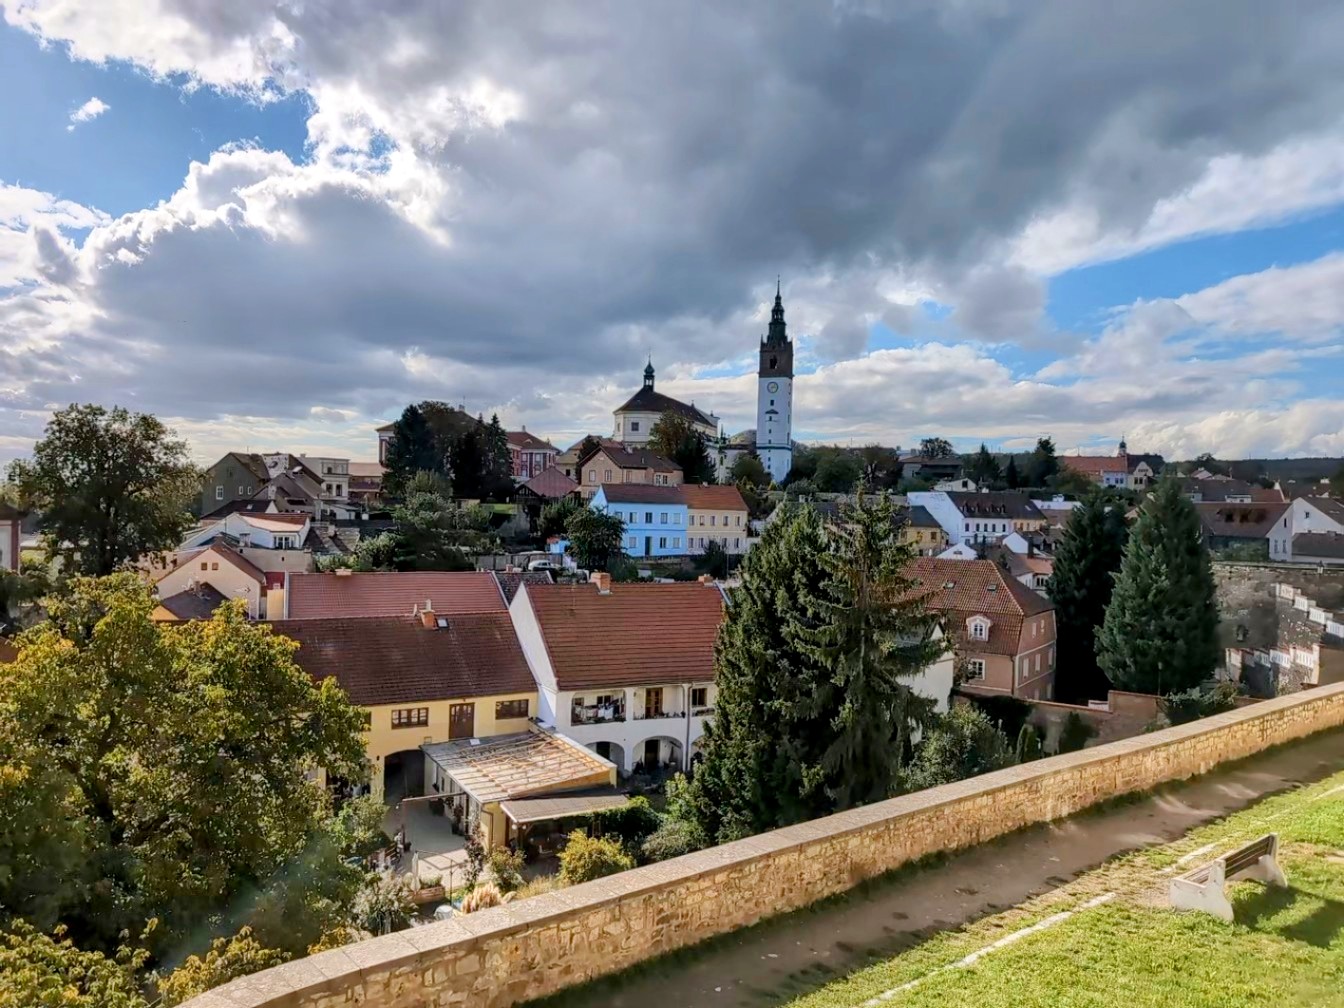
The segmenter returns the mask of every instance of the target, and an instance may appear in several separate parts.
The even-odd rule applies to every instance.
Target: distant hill
[[[1253,478],[1257,475],[1263,475],[1272,480],[1288,479],[1301,480],[1312,480],[1327,479],[1336,474],[1344,464],[1344,458],[1334,457],[1313,457],[1307,458],[1253,459],[1232,460],[1218,459],[1214,468],[1226,468],[1230,474],[1239,478]],[[1192,459],[1179,465],[1195,465]]]

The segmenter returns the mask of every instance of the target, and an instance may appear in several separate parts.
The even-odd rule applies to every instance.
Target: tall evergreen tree
[[[444,461],[425,415],[418,405],[412,403],[404,409],[400,417],[393,425],[393,435],[387,449],[383,487],[387,494],[397,497],[404,493],[407,484],[418,471],[443,473]]]
[[[1200,522],[1192,504],[1183,494],[1178,480],[1163,480],[1145,502],[1125,548],[1123,561],[1098,639],[1098,665],[1118,688],[1132,691],[1165,694],[1187,690],[1210,678],[1219,660],[1215,590],[1209,554],[1202,539]]]
[[[492,414],[490,421],[484,430],[482,466],[482,483],[483,497],[490,500],[505,500],[511,497],[514,485],[512,477],[512,465],[507,436],[496,414]]]
[[[1004,471],[1004,480],[1005,484],[1008,489],[1018,489],[1021,485],[1021,478],[1015,456],[1010,456],[1007,465]]]
[[[870,503],[860,491],[858,504],[843,507],[839,521],[829,527],[827,548],[819,560],[825,573],[815,610],[818,626],[801,632],[802,651],[825,672],[836,689],[840,701],[832,719],[832,737],[821,762],[827,791],[837,811],[886,798],[897,791],[903,758],[913,728],[929,721],[934,702],[913,693],[906,680],[919,674],[946,651],[945,639],[935,633],[939,618],[927,610],[917,583],[906,571],[915,554],[914,547],[901,542],[894,508],[887,494]]]
[[[1120,504],[1101,493],[1092,493],[1072,512],[1055,556],[1048,592],[1056,607],[1057,649],[1055,699],[1078,704],[1091,699],[1104,699],[1111,684],[1096,662],[1097,633],[1103,622],[1114,586],[1114,577],[1121,564],[1127,533]]]
[[[1026,475],[1028,486],[1038,488],[1047,486],[1049,481],[1059,472],[1059,465],[1053,440],[1048,436],[1039,439],[1029,459]]]
[[[981,486],[997,484],[1002,480],[1002,473],[998,462],[994,455],[988,451],[986,444],[982,443],[976,453],[971,457],[966,467],[966,475]]]
[[[811,507],[784,504],[789,510],[769,525],[740,568],[741,584],[731,590],[731,601],[716,646],[716,712],[703,743],[704,756],[683,802],[702,843],[720,843],[828,813],[833,808],[825,790],[821,762],[830,736],[836,687],[800,648],[798,634],[816,624],[810,608],[824,576],[819,560],[826,547],[820,517]]]

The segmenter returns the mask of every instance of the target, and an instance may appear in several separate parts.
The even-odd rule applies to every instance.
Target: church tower
[[[792,468],[792,406],[793,346],[787,335],[781,293],[778,284],[767,335],[761,342],[758,376],[758,403],[756,433],[756,452],[773,481],[782,483]]]

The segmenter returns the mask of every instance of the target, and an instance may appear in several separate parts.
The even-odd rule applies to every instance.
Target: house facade
[[[1012,696],[1022,699],[1052,699],[1055,668],[1055,630],[1054,607],[1046,598],[1019,582],[993,561],[922,558],[915,560],[912,573],[922,583],[929,607],[942,613],[964,681],[960,689],[969,693]]]
[[[238,551],[218,541],[202,549],[180,552],[174,567],[155,582],[155,592],[162,605],[172,613],[179,607],[172,601],[180,596],[198,595],[202,586],[207,586],[224,599],[243,601],[252,620],[267,617],[267,574]]]
[[[1153,454],[1128,454],[1126,443],[1122,439],[1114,456],[1097,456],[1069,455],[1059,456],[1059,464],[1087,477],[1099,486],[1123,489],[1142,490],[1152,485],[1161,474],[1166,464],[1162,456]]]
[[[1279,558],[1292,562],[1304,562],[1302,558],[1311,555],[1307,549],[1320,549],[1316,539],[1298,539],[1304,535],[1321,534],[1344,535],[1344,500],[1332,497],[1305,496],[1292,499],[1287,510],[1280,520],[1276,535],[1288,537],[1288,554]]]
[[[655,390],[655,372],[650,359],[644,370],[642,387],[622,405],[613,411],[614,421],[612,439],[630,448],[641,448],[647,446],[652,428],[664,414],[671,413],[682,417],[712,445],[718,437],[719,417],[701,410],[693,404],[684,403]]]
[[[1283,523],[1291,506],[1287,502],[1267,503],[1225,502],[1200,502],[1193,505],[1198,515],[1206,544],[1210,550],[1219,551],[1235,547],[1251,550],[1267,559],[1277,559],[1281,555],[1278,551],[1287,540]]]
[[[21,552],[20,547],[21,525],[26,514],[0,500],[0,571],[19,571],[21,564]]]
[[[253,453],[230,452],[208,468],[205,474],[198,509],[199,514],[206,515],[233,501],[250,500],[270,480],[270,474],[262,457]]]
[[[555,466],[559,451],[554,445],[528,432],[524,428],[519,431],[506,432],[511,464],[513,478],[522,484]]]
[[[909,505],[924,508],[946,533],[949,545],[986,544],[998,541],[1014,532],[1038,532],[1047,525],[1047,520],[1025,492],[1001,491],[973,493],[937,491],[920,491],[907,494]]]
[[[320,482],[322,500],[344,502],[349,501],[351,477],[349,458],[309,456],[302,455],[297,458]]]
[[[688,510],[679,486],[616,483],[600,485],[589,503],[591,508],[619,516],[625,524],[623,548],[628,556],[639,558],[685,555],[688,551]]]
[[[687,554],[701,554],[708,548],[708,544],[716,542],[729,554],[737,555],[747,552],[750,532],[748,507],[735,485],[716,485],[684,484],[677,489],[686,508],[687,532]]]
[[[716,702],[713,662],[714,645],[726,602],[723,591],[714,583],[611,584],[608,574],[596,574],[588,584],[560,585],[522,584],[509,609],[518,638],[538,687],[540,720],[616,764],[625,773],[642,766],[687,768],[694,758]]]
[[[662,486],[679,486],[684,478],[679,465],[643,448],[631,449],[609,446],[605,446],[582,463],[580,494],[586,500],[591,498],[603,484],[632,484]]]

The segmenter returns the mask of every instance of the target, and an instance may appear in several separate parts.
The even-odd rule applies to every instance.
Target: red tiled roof
[[[498,583],[489,571],[468,572],[363,572],[344,575],[333,573],[295,573],[289,575],[286,607],[289,620],[302,620],[342,617],[409,616],[415,607],[423,608],[428,600],[434,612],[444,615],[506,611],[506,605]]]
[[[666,486],[650,484],[628,483],[603,483],[601,489],[606,500],[613,503],[660,504],[683,504],[679,486]]]
[[[1206,535],[1223,537],[1261,539],[1266,537],[1290,505],[1284,501],[1270,503],[1197,502],[1193,504]]]
[[[1019,650],[1023,619],[1054,609],[1052,603],[1010,576],[993,561],[917,558],[912,563],[911,574],[924,584],[928,608],[945,613],[958,652],[1015,655]],[[986,616],[991,622],[988,640],[971,640],[967,635],[966,620],[977,614]]]
[[[348,474],[353,479],[381,479],[385,473],[385,467],[379,462],[357,462],[353,461],[348,463]]]
[[[295,660],[316,682],[333,676],[355,704],[365,707],[498,694],[533,692],[536,688],[507,612],[449,615],[447,628],[428,628],[409,616],[272,621],[274,631],[300,643]]]
[[[676,488],[680,491],[683,502],[690,508],[700,510],[733,511],[747,511],[747,506],[736,485],[686,484]]]
[[[506,438],[510,446],[518,448],[522,450],[559,452],[555,446],[531,433],[524,430],[506,432]]]
[[[1060,463],[1083,474],[1095,477],[1104,473],[1129,473],[1127,458],[1115,456],[1059,456]]]
[[[680,472],[681,468],[678,464],[644,448],[627,449],[603,444],[601,451],[619,468],[652,469],[656,471]]]
[[[495,576],[506,599],[511,602],[522,583],[535,584],[553,584],[554,580],[549,571],[493,571]]]
[[[578,489],[579,484],[568,476],[560,469],[552,466],[523,484],[522,488],[539,496],[554,499],[562,498]]]
[[[706,682],[714,679],[714,645],[724,614],[724,598],[718,587],[697,583],[669,584],[614,584],[605,596],[592,584],[536,586],[528,584],[523,590],[537,618],[559,688],[565,690],[687,682]]]

